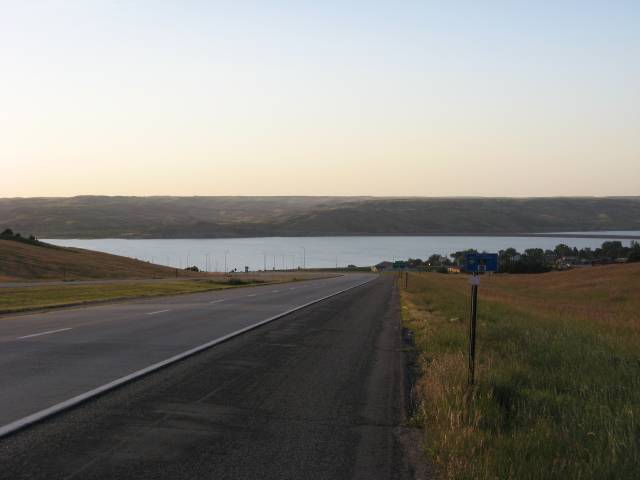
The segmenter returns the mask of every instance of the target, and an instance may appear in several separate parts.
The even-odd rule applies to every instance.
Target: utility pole
[[[303,253],[303,268],[306,269],[306,249],[303,245],[302,247]]]
[[[266,252],[263,252],[263,257],[264,267],[263,271],[267,272],[266,271]]]
[[[225,255],[224,266],[225,273],[227,273],[227,259],[228,251],[229,250],[225,251]]]

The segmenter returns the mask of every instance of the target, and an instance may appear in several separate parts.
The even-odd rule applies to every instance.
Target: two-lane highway
[[[10,431],[32,416],[152,366],[221,339],[304,305],[372,280],[374,275],[355,274],[311,281],[260,286],[124,302],[22,315],[0,317],[0,434]]]
[[[0,480],[107,480],[118,479],[189,480],[204,479],[281,480],[318,479],[406,480],[429,477],[417,474],[404,446],[409,445],[406,428],[402,428],[404,388],[399,304],[393,276],[380,276],[365,284],[299,310],[109,392],[0,440]],[[292,292],[312,298],[332,284],[332,289],[365,281],[367,277],[327,281],[324,287],[304,285],[270,287],[226,293],[211,301],[236,302],[236,307],[256,307],[259,297]],[[172,310],[145,317],[155,321],[181,307],[169,302],[159,309],[155,303],[142,303],[146,308],[139,309],[140,318],[155,311]],[[34,337],[39,339],[61,339],[75,330]],[[420,459],[420,435],[417,431],[415,454]],[[318,288],[316,295],[301,292]],[[183,306],[194,300],[179,299]]]

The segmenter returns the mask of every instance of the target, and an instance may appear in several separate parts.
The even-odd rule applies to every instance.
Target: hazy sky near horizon
[[[483,196],[640,195],[640,1],[348,1],[69,1],[0,0],[0,196],[69,196],[78,194],[167,195],[478,195]]]

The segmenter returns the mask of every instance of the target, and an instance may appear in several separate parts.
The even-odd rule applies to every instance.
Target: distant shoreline
[[[214,237],[200,236],[119,236],[115,237],[105,236],[96,237],[90,236],[52,236],[42,237],[41,240],[103,240],[107,239],[122,240],[208,240],[231,239],[268,238],[315,238],[334,237],[338,238],[359,237],[500,237],[523,238],[572,238],[640,240],[640,234],[636,235],[603,233],[599,234],[583,233],[503,233],[476,233],[410,233],[404,234],[382,233],[365,233],[343,234],[330,233],[309,235],[299,234],[277,235],[235,236],[218,236]]]

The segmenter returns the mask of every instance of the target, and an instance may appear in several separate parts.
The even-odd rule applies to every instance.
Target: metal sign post
[[[473,275],[468,279],[471,286],[471,302],[470,317],[469,340],[468,363],[468,385],[474,385],[475,379],[475,359],[476,341],[477,319],[478,291],[478,287],[480,283],[480,273],[491,272],[496,272],[498,269],[498,255],[494,254],[484,253],[480,254],[476,253],[470,253],[465,256],[465,270]]]
[[[471,307],[470,320],[469,341],[468,364],[468,384],[473,386],[475,378],[475,356],[476,336],[477,314],[477,309],[478,287],[480,282],[480,278],[475,272],[469,280],[471,287]]]

